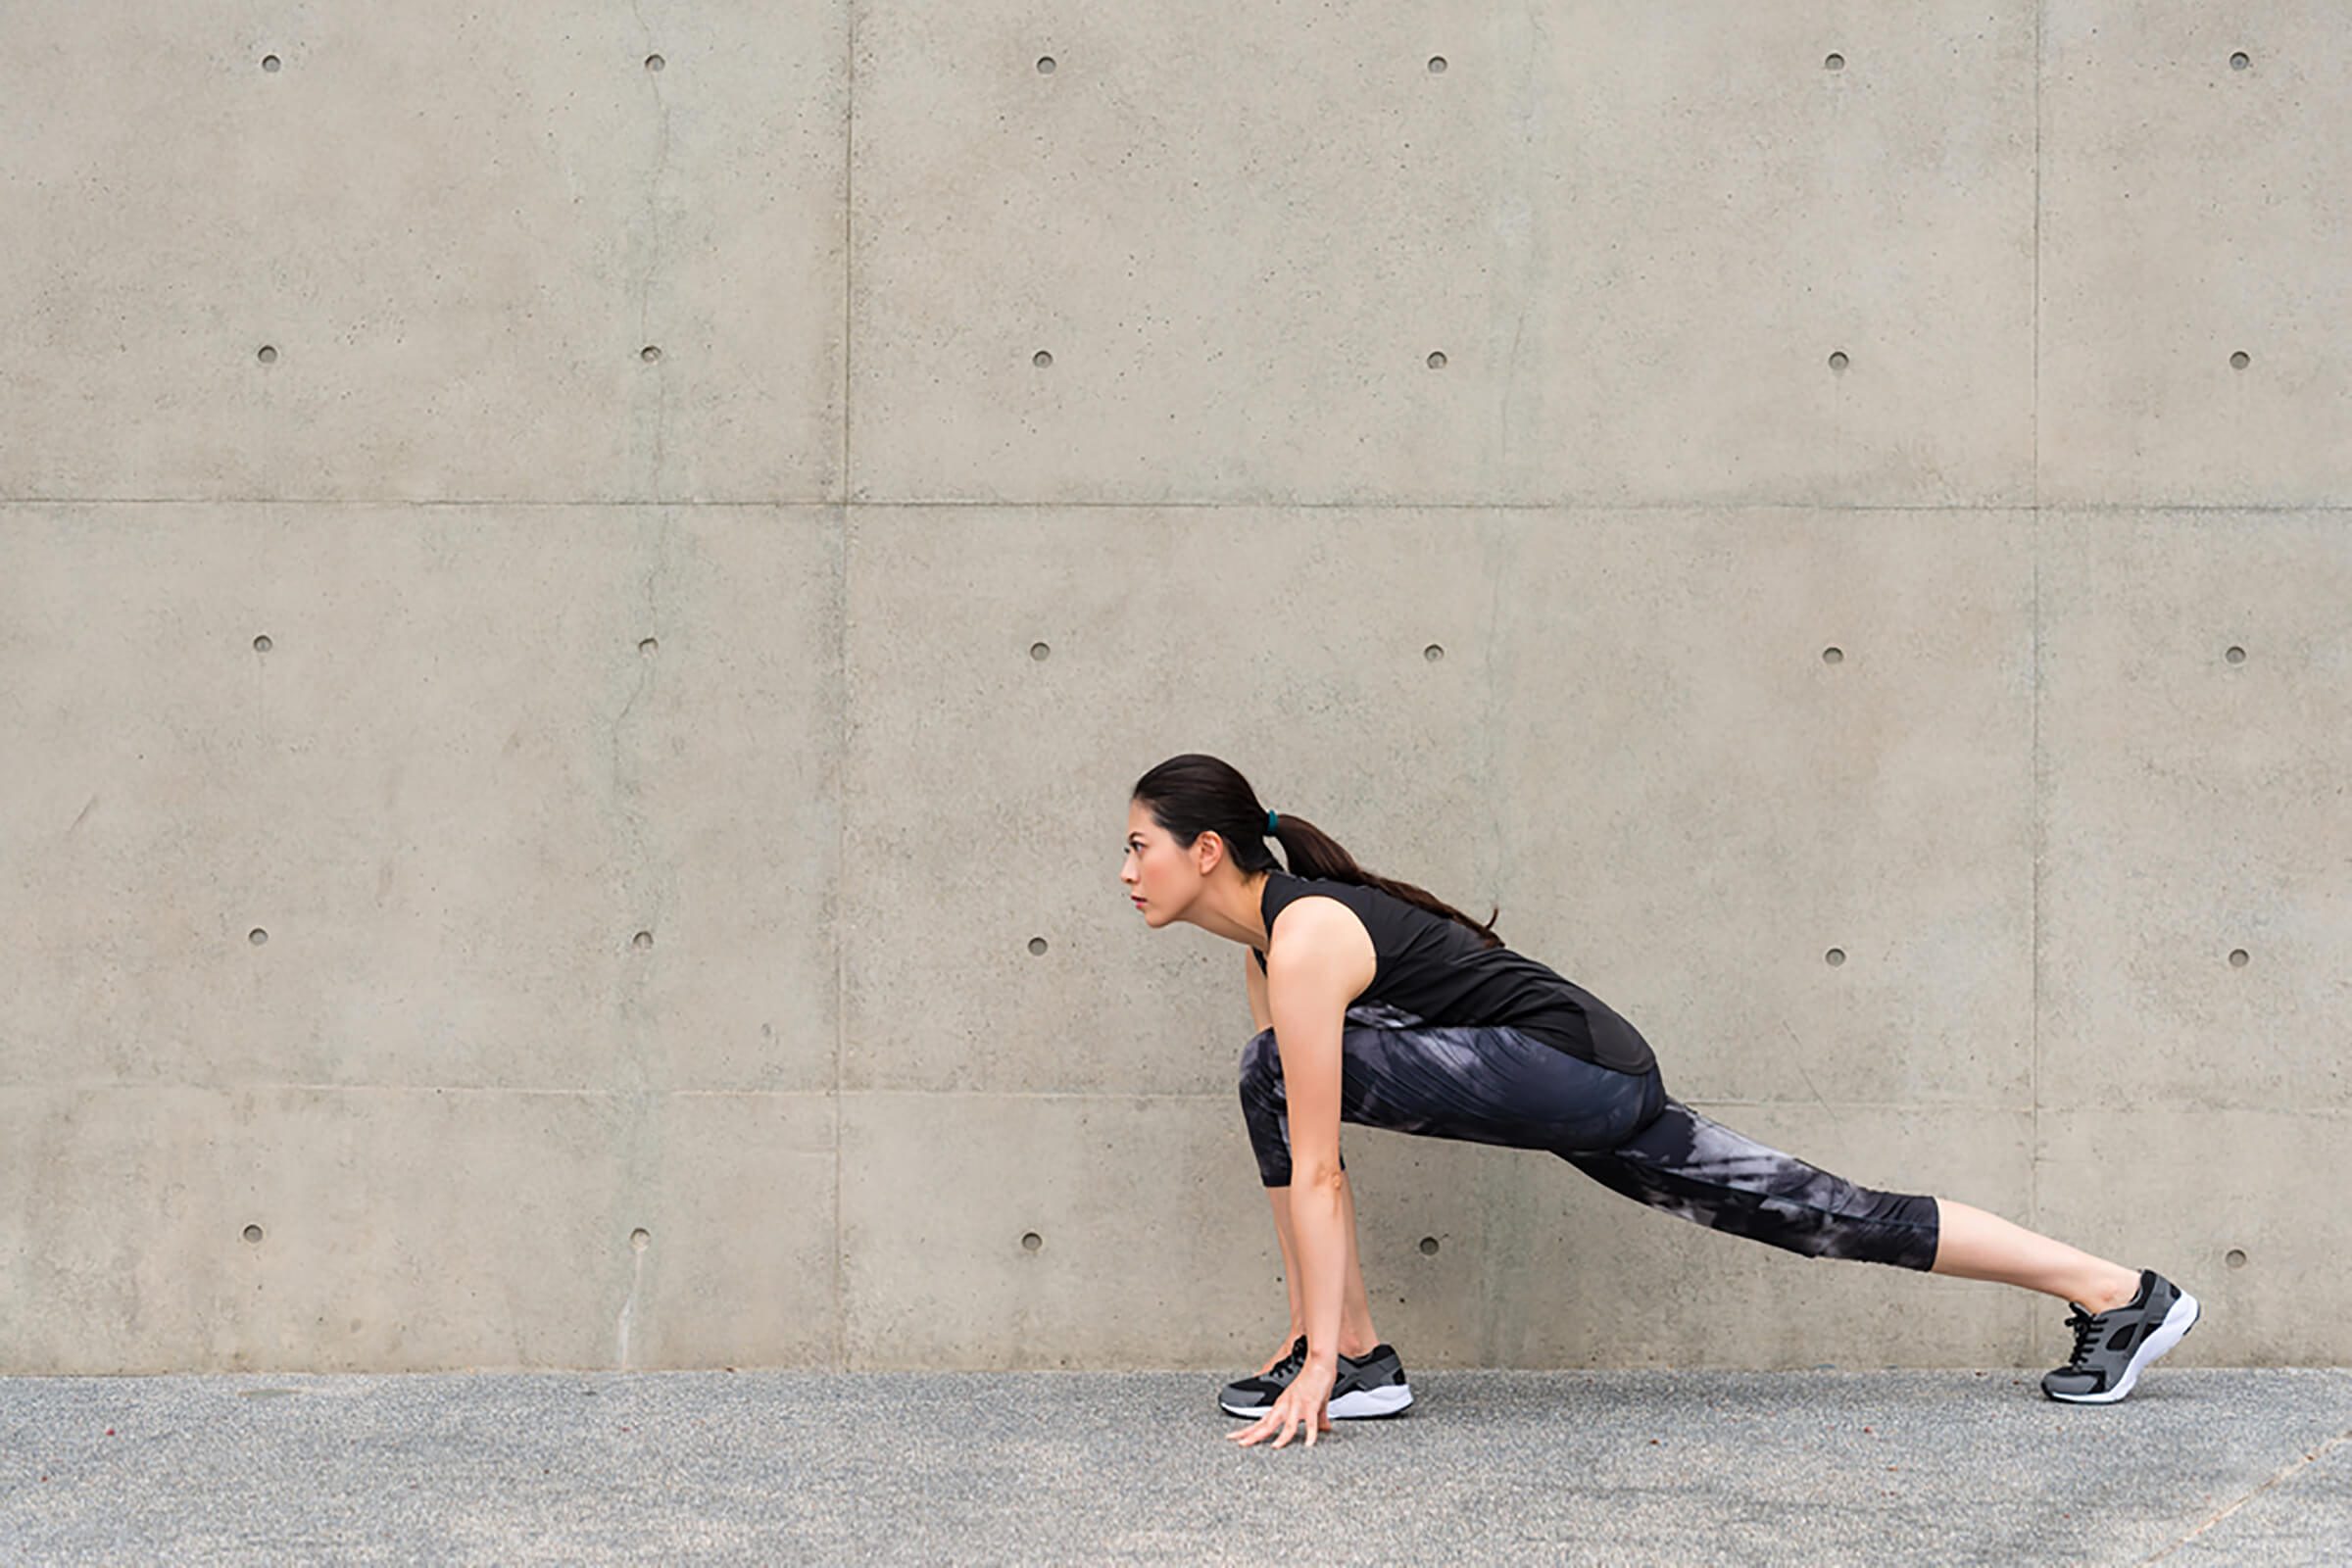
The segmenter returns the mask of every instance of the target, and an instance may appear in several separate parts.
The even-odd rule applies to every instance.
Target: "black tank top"
[[[1376,952],[1376,975],[1356,1003],[1384,1002],[1433,1024],[1507,1025],[1567,1054],[1623,1072],[1649,1071],[1655,1059],[1641,1033],[1599,1000],[1542,963],[1504,946],[1489,948],[1468,927],[1373,887],[1322,878],[1304,878],[1272,868],[1261,896],[1261,915],[1269,932],[1282,909],[1301,896],[1329,896],[1349,907],[1364,923]],[[1265,954],[1252,948],[1262,971]]]

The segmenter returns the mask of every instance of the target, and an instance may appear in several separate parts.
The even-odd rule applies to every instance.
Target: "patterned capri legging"
[[[1799,1253],[1929,1270],[1936,1254],[1939,1216],[1934,1197],[1862,1187],[1721,1125],[1666,1095],[1658,1069],[1638,1076],[1590,1063],[1509,1027],[1429,1026],[1411,1013],[1379,1003],[1349,1006],[1342,1034],[1341,1119],[1346,1122],[1429,1136],[1550,1152],[1613,1190],[1671,1214]],[[1273,1030],[1254,1035],[1243,1052],[1239,1097],[1263,1186],[1289,1186],[1291,1162],[1282,1068]]]

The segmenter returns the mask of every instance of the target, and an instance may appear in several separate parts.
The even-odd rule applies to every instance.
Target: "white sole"
[[[1393,1414],[1410,1405],[1413,1397],[1408,1383],[1366,1390],[1353,1390],[1330,1401],[1327,1410],[1333,1420],[1379,1417]],[[1229,1414],[1246,1417],[1263,1416],[1271,1406],[1237,1407],[1220,1399],[1221,1407]]]
[[[2183,1292],[2172,1306],[2162,1324],[2139,1345],[2116,1387],[2103,1393],[2075,1396],[2052,1393],[2051,1397],[2063,1402],[2105,1403],[2118,1401],[2131,1393],[2144,1367],[2176,1345],[2201,1316],[2201,1308],[2193,1296]]]

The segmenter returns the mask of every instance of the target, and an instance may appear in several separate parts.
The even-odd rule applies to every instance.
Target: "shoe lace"
[[[1294,1377],[1303,1368],[1305,1352],[1298,1348],[1296,1341],[1291,1352],[1262,1375],[1271,1379]]]
[[[2097,1317],[2104,1314],[2091,1314],[2076,1303],[2069,1303],[2073,1308],[2066,1320],[2067,1325],[2073,1329],[2075,1337],[2074,1348],[2068,1363],[2070,1367],[2082,1367],[2087,1364],[2087,1351],[2090,1344],[2100,1333]]]

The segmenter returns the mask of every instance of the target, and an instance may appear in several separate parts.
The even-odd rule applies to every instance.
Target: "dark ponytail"
[[[1146,806],[1154,821],[1183,847],[1191,847],[1204,830],[1215,829],[1224,840],[1236,867],[1248,876],[1282,868],[1266,846],[1266,810],[1241,773],[1217,757],[1187,753],[1161,762],[1137,780],[1131,799]],[[1479,935],[1488,949],[1503,945],[1493,928],[1498,906],[1485,926],[1417,886],[1377,875],[1360,866],[1347,850],[1307,820],[1283,811],[1273,834],[1286,854],[1292,874],[1376,888],[1435,914],[1454,920]]]

